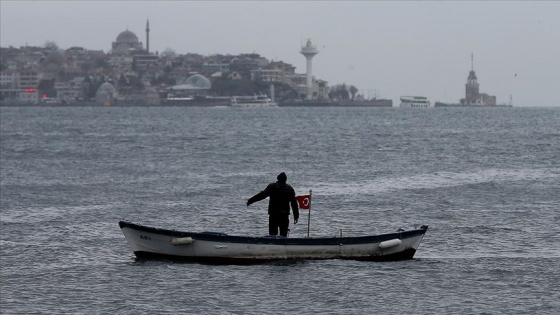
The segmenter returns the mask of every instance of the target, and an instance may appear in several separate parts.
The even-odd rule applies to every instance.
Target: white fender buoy
[[[185,245],[192,244],[194,240],[193,238],[189,237],[184,237],[182,238],[172,238],[170,242],[173,245]]]
[[[378,244],[379,248],[384,249],[391,248],[399,245],[403,242],[399,239],[393,239],[385,241],[384,241]]]

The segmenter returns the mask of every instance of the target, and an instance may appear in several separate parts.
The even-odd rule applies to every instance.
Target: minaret
[[[307,100],[311,100],[313,95],[312,94],[312,59],[315,55],[319,53],[319,52],[316,48],[316,46],[312,46],[311,40],[309,38],[305,46],[301,49],[300,53],[304,55],[307,61],[307,78],[306,76],[307,82],[306,81],[307,89]]]
[[[149,21],[147,18],[146,27],[146,50],[148,54],[149,52],[149,31],[150,33],[149,25]]]

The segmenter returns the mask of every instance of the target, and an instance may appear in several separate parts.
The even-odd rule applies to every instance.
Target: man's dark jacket
[[[266,198],[269,197],[268,215],[281,214],[289,215],[291,206],[295,220],[298,220],[299,216],[299,209],[294,189],[286,183],[278,181],[277,182],[269,184],[265,189],[249,199],[248,201],[248,205]]]

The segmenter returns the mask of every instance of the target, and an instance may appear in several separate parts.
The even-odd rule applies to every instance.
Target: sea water
[[[32,107],[28,108],[0,108],[0,269],[0,313],[5,314],[514,314],[560,314],[560,108],[275,108],[253,109],[165,107]],[[311,237],[387,233],[424,224],[430,227],[413,261],[379,263],[335,260],[282,262],[248,266],[213,265],[136,260],[117,224],[121,219],[151,226],[188,231],[216,231],[236,235],[262,236],[267,233],[266,200],[246,207],[246,200],[270,184],[283,171],[298,194],[313,193],[310,229]],[[290,236],[306,237],[308,214],[302,211],[299,224],[291,226]]]

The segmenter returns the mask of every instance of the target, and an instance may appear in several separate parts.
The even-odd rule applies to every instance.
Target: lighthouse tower
[[[471,55],[471,70],[469,73],[465,87],[466,92],[465,95],[465,101],[467,105],[474,104],[476,104],[480,97],[479,86],[478,80],[474,70],[474,58],[472,53]]]
[[[312,59],[315,55],[319,53],[319,52],[316,47],[317,46],[313,46],[310,39],[308,39],[306,45],[302,47],[300,53],[304,55],[307,61],[306,86],[307,84],[307,100],[311,100],[313,96],[312,93]]]

